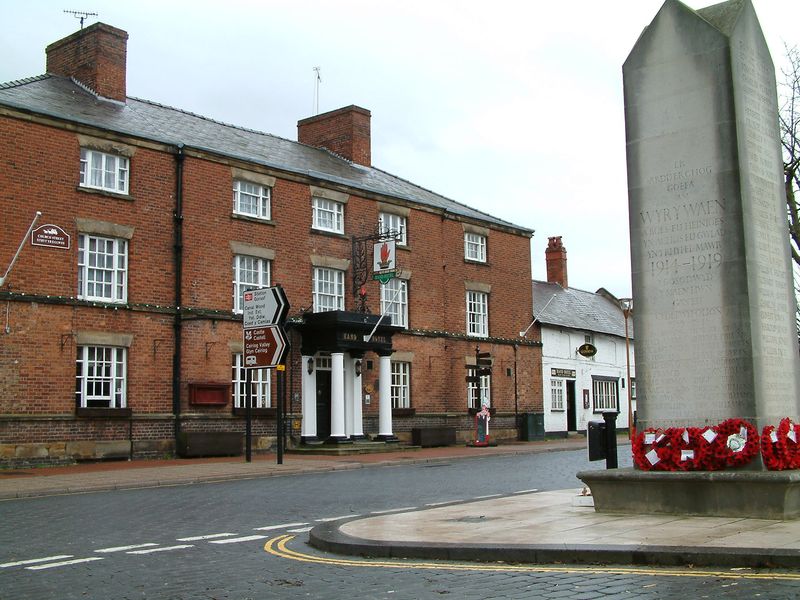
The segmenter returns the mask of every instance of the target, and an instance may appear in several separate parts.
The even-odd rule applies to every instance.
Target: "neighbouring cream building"
[[[635,371],[632,316],[627,315],[627,336],[625,313],[622,308],[625,304],[604,289],[592,292],[569,287],[567,279],[566,252],[560,237],[550,237],[546,253],[548,281],[533,281],[534,316],[541,329],[544,414],[544,428],[547,435],[585,431],[589,421],[601,420],[604,411],[618,411],[617,428],[629,428],[629,415],[636,415]],[[632,405],[628,411],[629,397]]]

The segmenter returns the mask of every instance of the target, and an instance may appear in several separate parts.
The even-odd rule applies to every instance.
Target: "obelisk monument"
[[[639,427],[706,426],[734,417],[748,420],[759,430],[786,417],[797,418],[800,371],[779,130],[774,67],[751,0],[733,0],[695,11],[675,0],[667,0],[635,45],[623,67],[627,147]]]
[[[636,357],[638,427],[650,451],[646,460],[654,466],[661,460],[657,446],[674,457],[665,470],[618,469],[582,472],[577,475],[591,488],[597,512],[665,513],[767,518],[800,518],[800,470],[767,470],[759,452],[763,427],[799,417],[800,367],[777,109],[775,70],[751,0],[733,0],[695,11],[676,0],[667,0],[637,41],[623,67]],[[714,447],[725,455],[724,468],[683,470],[681,462],[710,444],[722,422],[735,423],[739,430],[725,434]],[[689,434],[688,428],[701,428],[708,436],[687,451],[680,447]],[[728,457],[748,446],[755,459],[728,468]],[[663,433],[667,428],[683,437],[674,439]]]

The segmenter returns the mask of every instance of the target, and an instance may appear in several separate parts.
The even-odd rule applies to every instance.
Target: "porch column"
[[[353,421],[353,431],[351,437],[355,440],[364,439],[365,437],[363,430],[362,399],[362,384],[361,369],[363,368],[362,357],[356,356],[353,360],[353,373],[352,386],[353,392],[352,396],[353,402],[353,409],[352,413]]]
[[[394,442],[398,441],[392,432],[391,382],[391,359],[390,355],[382,356],[379,357],[379,432],[375,439],[377,439],[389,442]]]
[[[351,438],[353,433],[354,426],[353,417],[353,386],[354,370],[353,359],[349,354],[344,357],[344,430],[346,438]]]
[[[344,354],[341,352],[331,352],[331,429],[330,440],[340,442],[346,440],[345,431],[345,401]]]
[[[313,356],[303,356],[301,357],[302,371],[301,385],[302,391],[302,406],[301,439],[302,443],[314,443],[319,441],[317,437],[316,393],[316,385],[315,362]]]

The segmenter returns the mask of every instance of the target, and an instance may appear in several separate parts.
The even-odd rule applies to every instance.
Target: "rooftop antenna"
[[[319,85],[321,81],[320,70],[322,69],[318,66],[312,68],[315,73],[315,80],[314,103],[314,115],[317,115],[319,112]]]
[[[85,18],[93,16],[98,16],[98,13],[69,10],[62,11],[67,14],[72,14],[76,18],[80,20],[81,29],[83,29],[84,23]]]

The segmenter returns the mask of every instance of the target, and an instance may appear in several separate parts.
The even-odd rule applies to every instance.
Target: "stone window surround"
[[[76,227],[79,234],[93,234],[106,236],[121,239],[131,240],[134,234],[135,228],[130,226],[126,226],[108,222],[90,219],[80,218],[75,218]]]
[[[134,155],[136,151],[136,147],[128,144],[101,138],[81,134],[77,134],[77,139],[80,147],[116,155],[131,159]]]
[[[274,188],[276,181],[276,177],[242,169],[237,167],[231,167],[231,172],[232,180],[241,180],[256,184],[270,188]]]
[[[229,244],[233,255],[246,255],[273,261],[275,260],[276,252],[271,249],[251,244],[244,242],[230,241]]]
[[[107,332],[79,331],[75,333],[76,346],[109,346],[130,348],[134,338],[134,334]]]
[[[492,285],[487,283],[465,280],[465,291],[475,291],[490,294],[491,292]]]
[[[312,254],[310,257],[310,261],[313,267],[321,267],[345,271],[349,268],[351,260],[347,259],[341,259],[333,257]]]
[[[309,186],[310,188],[312,203],[314,198],[322,198],[337,202],[344,205],[348,203],[349,196],[348,194],[315,186]]]

